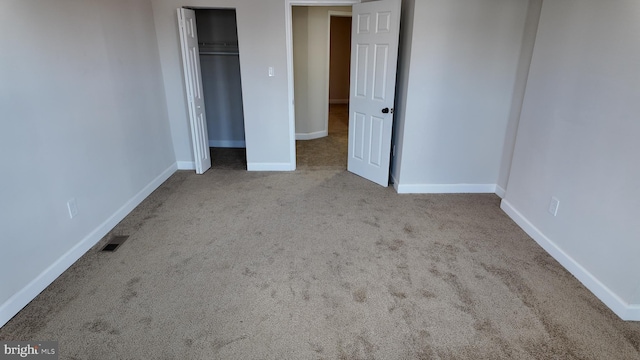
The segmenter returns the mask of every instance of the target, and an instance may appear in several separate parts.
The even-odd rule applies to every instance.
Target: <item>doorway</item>
[[[347,164],[349,109],[349,87],[351,23],[351,6],[291,6],[292,21],[293,63],[295,114],[296,161],[298,168],[331,168],[346,169]]]

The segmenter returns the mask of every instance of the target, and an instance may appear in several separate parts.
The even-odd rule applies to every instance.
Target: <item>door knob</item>
[[[382,108],[382,113],[386,114],[389,113],[389,108],[384,108],[383,110]]]

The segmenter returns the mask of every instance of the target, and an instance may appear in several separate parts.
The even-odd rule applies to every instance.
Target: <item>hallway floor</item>
[[[349,115],[348,104],[330,105],[329,116],[329,136],[312,140],[300,140],[296,141],[297,164],[297,169],[346,169],[347,165],[348,139],[348,131]]]

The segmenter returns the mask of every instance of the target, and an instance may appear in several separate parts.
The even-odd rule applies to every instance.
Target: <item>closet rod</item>
[[[206,52],[201,52],[198,54],[203,55],[234,55],[236,56],[240,54],[237,52],[210,52],[204,51]]]
[[[237,43],[227,42],[199,42],[197,43],[201,46],[218,46],[233,47],[237,47],[238,45]]]

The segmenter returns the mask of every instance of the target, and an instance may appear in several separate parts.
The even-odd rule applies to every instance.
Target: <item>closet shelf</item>
[[[239,51],[237,42],[199,42],[200,55],[239,55]]]

